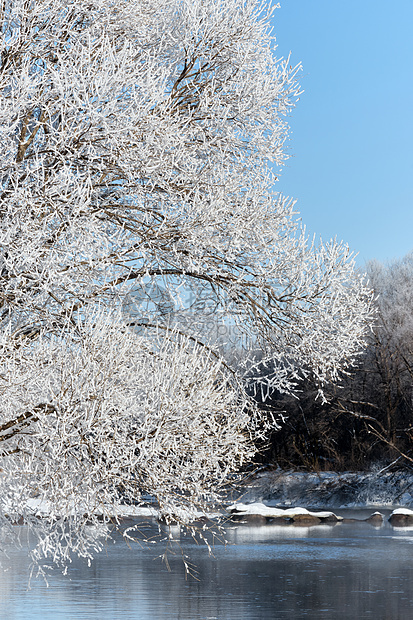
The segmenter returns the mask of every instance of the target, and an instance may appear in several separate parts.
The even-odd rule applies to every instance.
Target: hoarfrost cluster
[[[354,362],[364,343],[371,297],[346,246],[335,242],[317,245],[308,242],[289,198],[273,192],[274,172],[286,160],[287,118],[300,93],[295,68],[286,60],[276,60],[269,28],[270,8],[256,0],[90,0],[5,0],[0,7],[1,39],[0,94],[0,302],[1,306],[0,365],[0,514],[4,527],[13,536],[13,523],[23,521],[39,536],[39,549],[57,561],[66,561],[71,550],[87,556],[97,541],[86,542],[86,524],[116,519],[123,501],[139,503],[147,493],[157,499],[163,519],[187,523],[218,501],[231,473],[253,456],[256,434],[264,435],[272,422],[256,408],[248,382],[263,382],[262,390],[293,391],[298,373],[313,373],[321,387]],[[49,514],[38,520],[32,502],[48,501]],[[223,343],[215,335],[224,324],[235,337]],[[166,290],[169,304],[161,304],[147,291]],[[212,316],[217,330],[207,327]]]

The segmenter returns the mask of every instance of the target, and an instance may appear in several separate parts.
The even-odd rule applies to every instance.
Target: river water
[[[216,544],[211,557],[204,546],[197,545],[191,538],[183,536],[173,544],[169,555],[170,571],[156,556],[162,550],[154,546],[129,548],[121,540],[108,544],[107,549],[97,557],[90,568],[81,561],[74,562],[66,577],[56,569],[49,579],[49,587],[41,580],[34,580],[28,590],[28,561],[24,551],[12,551],[8,571],[0,571],[0,618],[6,620],[265,620],[282,618],[341,619],[410,620],[413,616],[413,528],[393,528],[386,521],[380,529],[367,524],[320,525],[311,527],[265,525],[261,526],[240,525],[227,528],[228,545]],[[196,568],[198,578],[186,577],[181,554],[187,555]]]

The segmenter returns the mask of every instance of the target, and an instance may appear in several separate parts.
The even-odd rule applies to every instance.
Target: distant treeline
[[[377,296],[377,317],[371,333],[369,345],[356,368],[337,385],[327,389],[328,402],[323,404],[316,399],[317,387],[310,379],[301,384],[301,395],[299,399],[281,396],[275,397],[268,404],[273,410],[285,412],[286,419],[281,429],[269,439],[269,446],[262,451],[262,460],[284,467],[296,467],[311,470],[361,470],[369,468],[373,463],[393,464],[403,466],[413,464],[413,252],[401,260],[387,265],[371,261],[366,267],[370,283]]]

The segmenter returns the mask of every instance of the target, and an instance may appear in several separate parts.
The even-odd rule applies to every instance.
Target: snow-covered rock
[[[366,519],[346,518],[329,511],[312,511],[302,507],[282,509],[275,507],[269,506],[261,502],[243,503],[239,502],[231,505],[227,509],[230,514],[231,520],[241,521],[244,523],[260,523],[265,524],[270,523],[281,524],[295,523],[293,524],[313,525],[329,523],[333,524],[342,523],[367,523],[374,526],[381,526],[383,523],[383,515],[379,512],[375,512]],[[413,522],[413,512],[408,509],[404,509],[403,515],[410,514]]]
[[[308,523],[335,522],[342,520],[342,518],[329,511],[310,511],[304,508],[298,507],[294,508],[282,509],[268,506],[260,502],[254,502],[249,504],[239,503],[233,504],[227,508],[232,518],[238,519],[240,518],[250,520],[250,517],[260,517],[268,521],[276,520],[280,522],[304,522]]]
[[[391,514],[389,518],[389,522],[394,526],[406,526],[413,525],[413,510],[406,508],[399,508],[394,510]]]

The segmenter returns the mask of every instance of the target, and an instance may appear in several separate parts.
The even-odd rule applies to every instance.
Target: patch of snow
[[[155,504],[151,506],[149,505],[141,505],[118,504],[114,505],[105,505],[99,509],[94,510],[95,516],[101,516],[104,514],[107,516],[121,518],[135,518],[148,517],[156,519],[160,518],[160,513]],[[51,502],[37,498],[32,498],[27,501],[27,505],[31,511],[35,516],[42,517],[56,515],[56,509]],[[223,515],[213,510],[208,513],[192,510],[192,517],[194,521],[206,518],[209,520],[219,518]],[[82,514],[88,512],[86,505],[79,504],[73,507],[72,514]]]
[[[407,508],[398,508],[394,510],[393,511],[390,516],[395,515],[399,515],[412,516],[413,518],[413,510],[411,510]]]
[[[114,516],[121,518],[126,517],[151,517],[156,518],[159,516],[159,512],[155,508],[148,506],[141,506],[120,504],[115,506],[105,506],[105,510],[101,509],[95,510],[95,515],[99,516],[104,514]],[[33,514],[37,516],[46,516],[54,514],[55,510],[50,502],[36,498],[30,498],[27,503],[28,507],[32,510]],[[76,506],[76,511],[74,508],[73,513],[82,513],[86,511],[86,507]]]
[[[314,512],[301,507],[282,509],[268,506],[261,502],[254,502],[249,504],[239,503],[235,503],[228,507],[228,511],[240,516],[251,515],[261,516],[271,518],[293,518],[297,516],[306,515],[322,519],[333,518],[339,520],[342,518],[329,511],[324,511]]]

